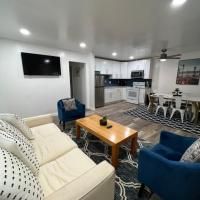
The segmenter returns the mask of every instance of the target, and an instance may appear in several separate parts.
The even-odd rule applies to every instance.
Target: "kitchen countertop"
[[[132,86],[104,86],[105,88],[109,88],[120,87],[121,88],[130,87]]]

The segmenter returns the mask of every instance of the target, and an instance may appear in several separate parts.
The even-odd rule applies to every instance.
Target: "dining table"
[[[200,108],[200,97],[198,97],[186,95],[183,94],[181,97],[182,101],[183,101],[187,104],[185,105],[191,104],[192,106],[192,110],[193,116],[191,120],[193,122],[196,124],[198,123]],[[158,101],[159,96],[163,96],[163,98],[167,100],[172,102],[175,101],[176,98],[177,97],[172,94],[164,93],[153,93],[155,94],[151,94],[149,98],[149,106],[148,106],[150,111],[152,112],[152,109],[153,107]]]

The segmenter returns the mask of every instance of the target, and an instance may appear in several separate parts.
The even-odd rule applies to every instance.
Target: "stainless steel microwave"
[[[131,78],[142,78],[143,80],[144,76],[144,70],[135,70],[131,72]]]

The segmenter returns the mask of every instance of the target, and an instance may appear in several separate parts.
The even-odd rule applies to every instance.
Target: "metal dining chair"
[[[170,118],[171,120],[174,115],[176,111],[177,113],[177,110],[180,114],[181,116],[181,120],[183,124],[185,112],[185,108],[182,108],[182,97],[181,96],[177,96],[176,98],[175,96],[175,107],[172,107],[172,110]]]
[[[163,96],[159,96],[158,99],[159,97],[159,103],[157,107],[155,115],[157,115],[157,114],[160,108],[161,109],[164,111],[164,117],[166,118],[167,111],[169,106],[166,102],[166,101]]]

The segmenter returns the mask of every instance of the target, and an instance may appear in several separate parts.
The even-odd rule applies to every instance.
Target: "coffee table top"
[[[77,125],[81,126],[81,127],[85,128],[91,133],[97,137],[104,141],[110,145],[114,145],[119,144],[130,138],[134,136],[137,137],[137,131],[128,127],[122,125],[113,121],[109,120],[108,121],[108,125],[112,125],[112,128],[108,129],[107,128],[106,126],[100,126],[99,121],[102,117],[98,115],[92,115],[90,116],[76,120]]]

